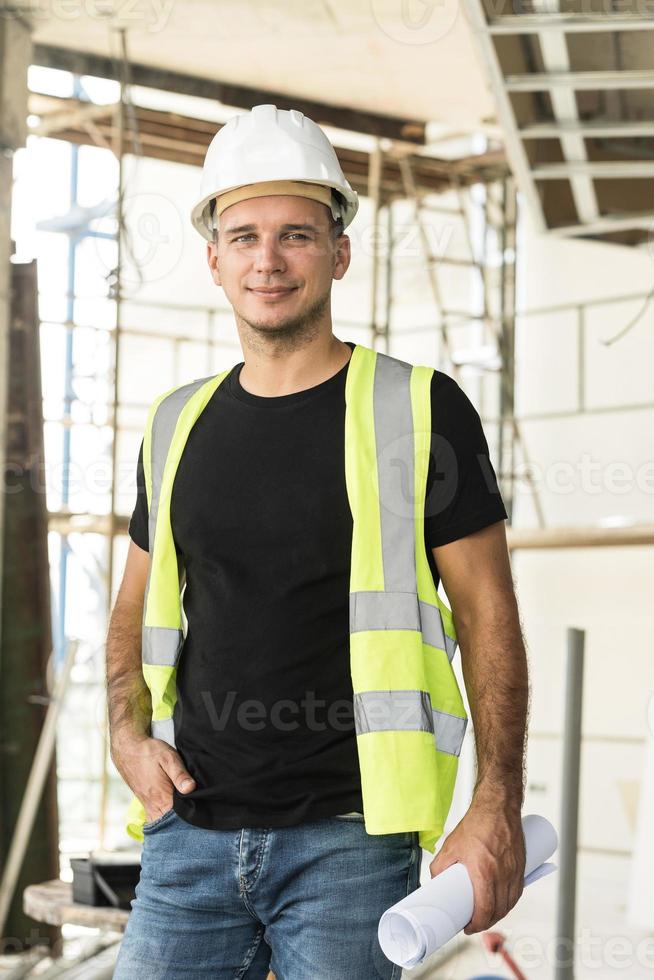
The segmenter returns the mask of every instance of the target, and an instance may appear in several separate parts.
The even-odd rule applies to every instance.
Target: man
[[[300,113],[260,105],[222,128],[206,154],[202,198],[192,214],[195,226],[207,240],[208,269],[231,303],[245,360],[227,372],[172,390],[152,405],[138,463],[138,501],[129,526],[132,539],[108,634],[107,675],[113,761],[136,797],[130,833],[144,842],[141,877],[114,976],[118,980],[196,976],[265,978],[269,966],[279,980],[397,980],[401,971],[383,956],[376,930],[382,911],[419,886],[421,844],[437,840],[448,808],[465,721],[450,663],[454,650],[454,623],[434,591],[440,577],[450,600],[475,729],[478,767],[473,803],[429,866],[432,875],[463,860],[474,882],[475,912],[466,932],[485,930],[509,911],[523,891],[524,847],[520,821],[528,686],[526,665],[503,525],[506,518],[478,414],[459,386],[445,374],[381,355],[332,334],[331,285],[347,273],[352,249],[345,231],[358,205],[323,131]],[[429,466],[421,461],[419,418],[427,411]],[[187,631],[181,628],[181,589]]]

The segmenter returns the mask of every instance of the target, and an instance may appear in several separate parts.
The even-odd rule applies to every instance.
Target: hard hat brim
[[[209,242],[213,242],[213,235],[211,226],[209,205],[216,196],[234,190],[243,185],[236,184],[231,187],[220,189],[204,196],[191,210],[190,215],[192,224],[202,237]],[[344,231],[354,219],[359,207],[358,196],[350,188],[346,189],[341,185],[332,182],[324,181],[323,185],[329,187],[336,192],[342,202],[341,215]],[[318,182],[294,177],[289,179],[296,183],[314,184]]]

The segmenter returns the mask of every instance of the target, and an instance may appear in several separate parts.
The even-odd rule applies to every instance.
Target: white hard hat
[[[215,134],[207,150],[201,178],[200,199],[191,212],[191,221],[200,234],[209,241],[213,241],[213,225],[210,204],[217,196],[240,187],[263,182],[293,181],[331,188],[331,208],[334,218],[342,217],[344,229],[350,224],[358,209],[358,196],[345,178],[333,146],[319,125],[297,110],[282,110],[268,104],[255,106],[250,112],[234,116]],[[307,196],[316,196],[308,191]]]

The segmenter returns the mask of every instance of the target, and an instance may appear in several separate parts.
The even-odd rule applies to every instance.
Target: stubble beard
[[[237,312],[237,318],[245,329],[245,341],[250,349],[265,349],[269,350],[272,342],[276,352],[290,351],[302,347],[317,336],[325,312],[329,307],[331,288],[321,295],[312,305],[297,315],[290,316],[277,323],[269,324],[262,320],[253,322]]]

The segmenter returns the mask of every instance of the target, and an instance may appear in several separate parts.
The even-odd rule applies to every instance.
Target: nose
[[[257,272],[265,275],[269,275],[275,272],[280,272],[285,271],[286,265],[276,240],[273,235],[269,237],[265,236],[260,239],[255,251],[254,267]]]

